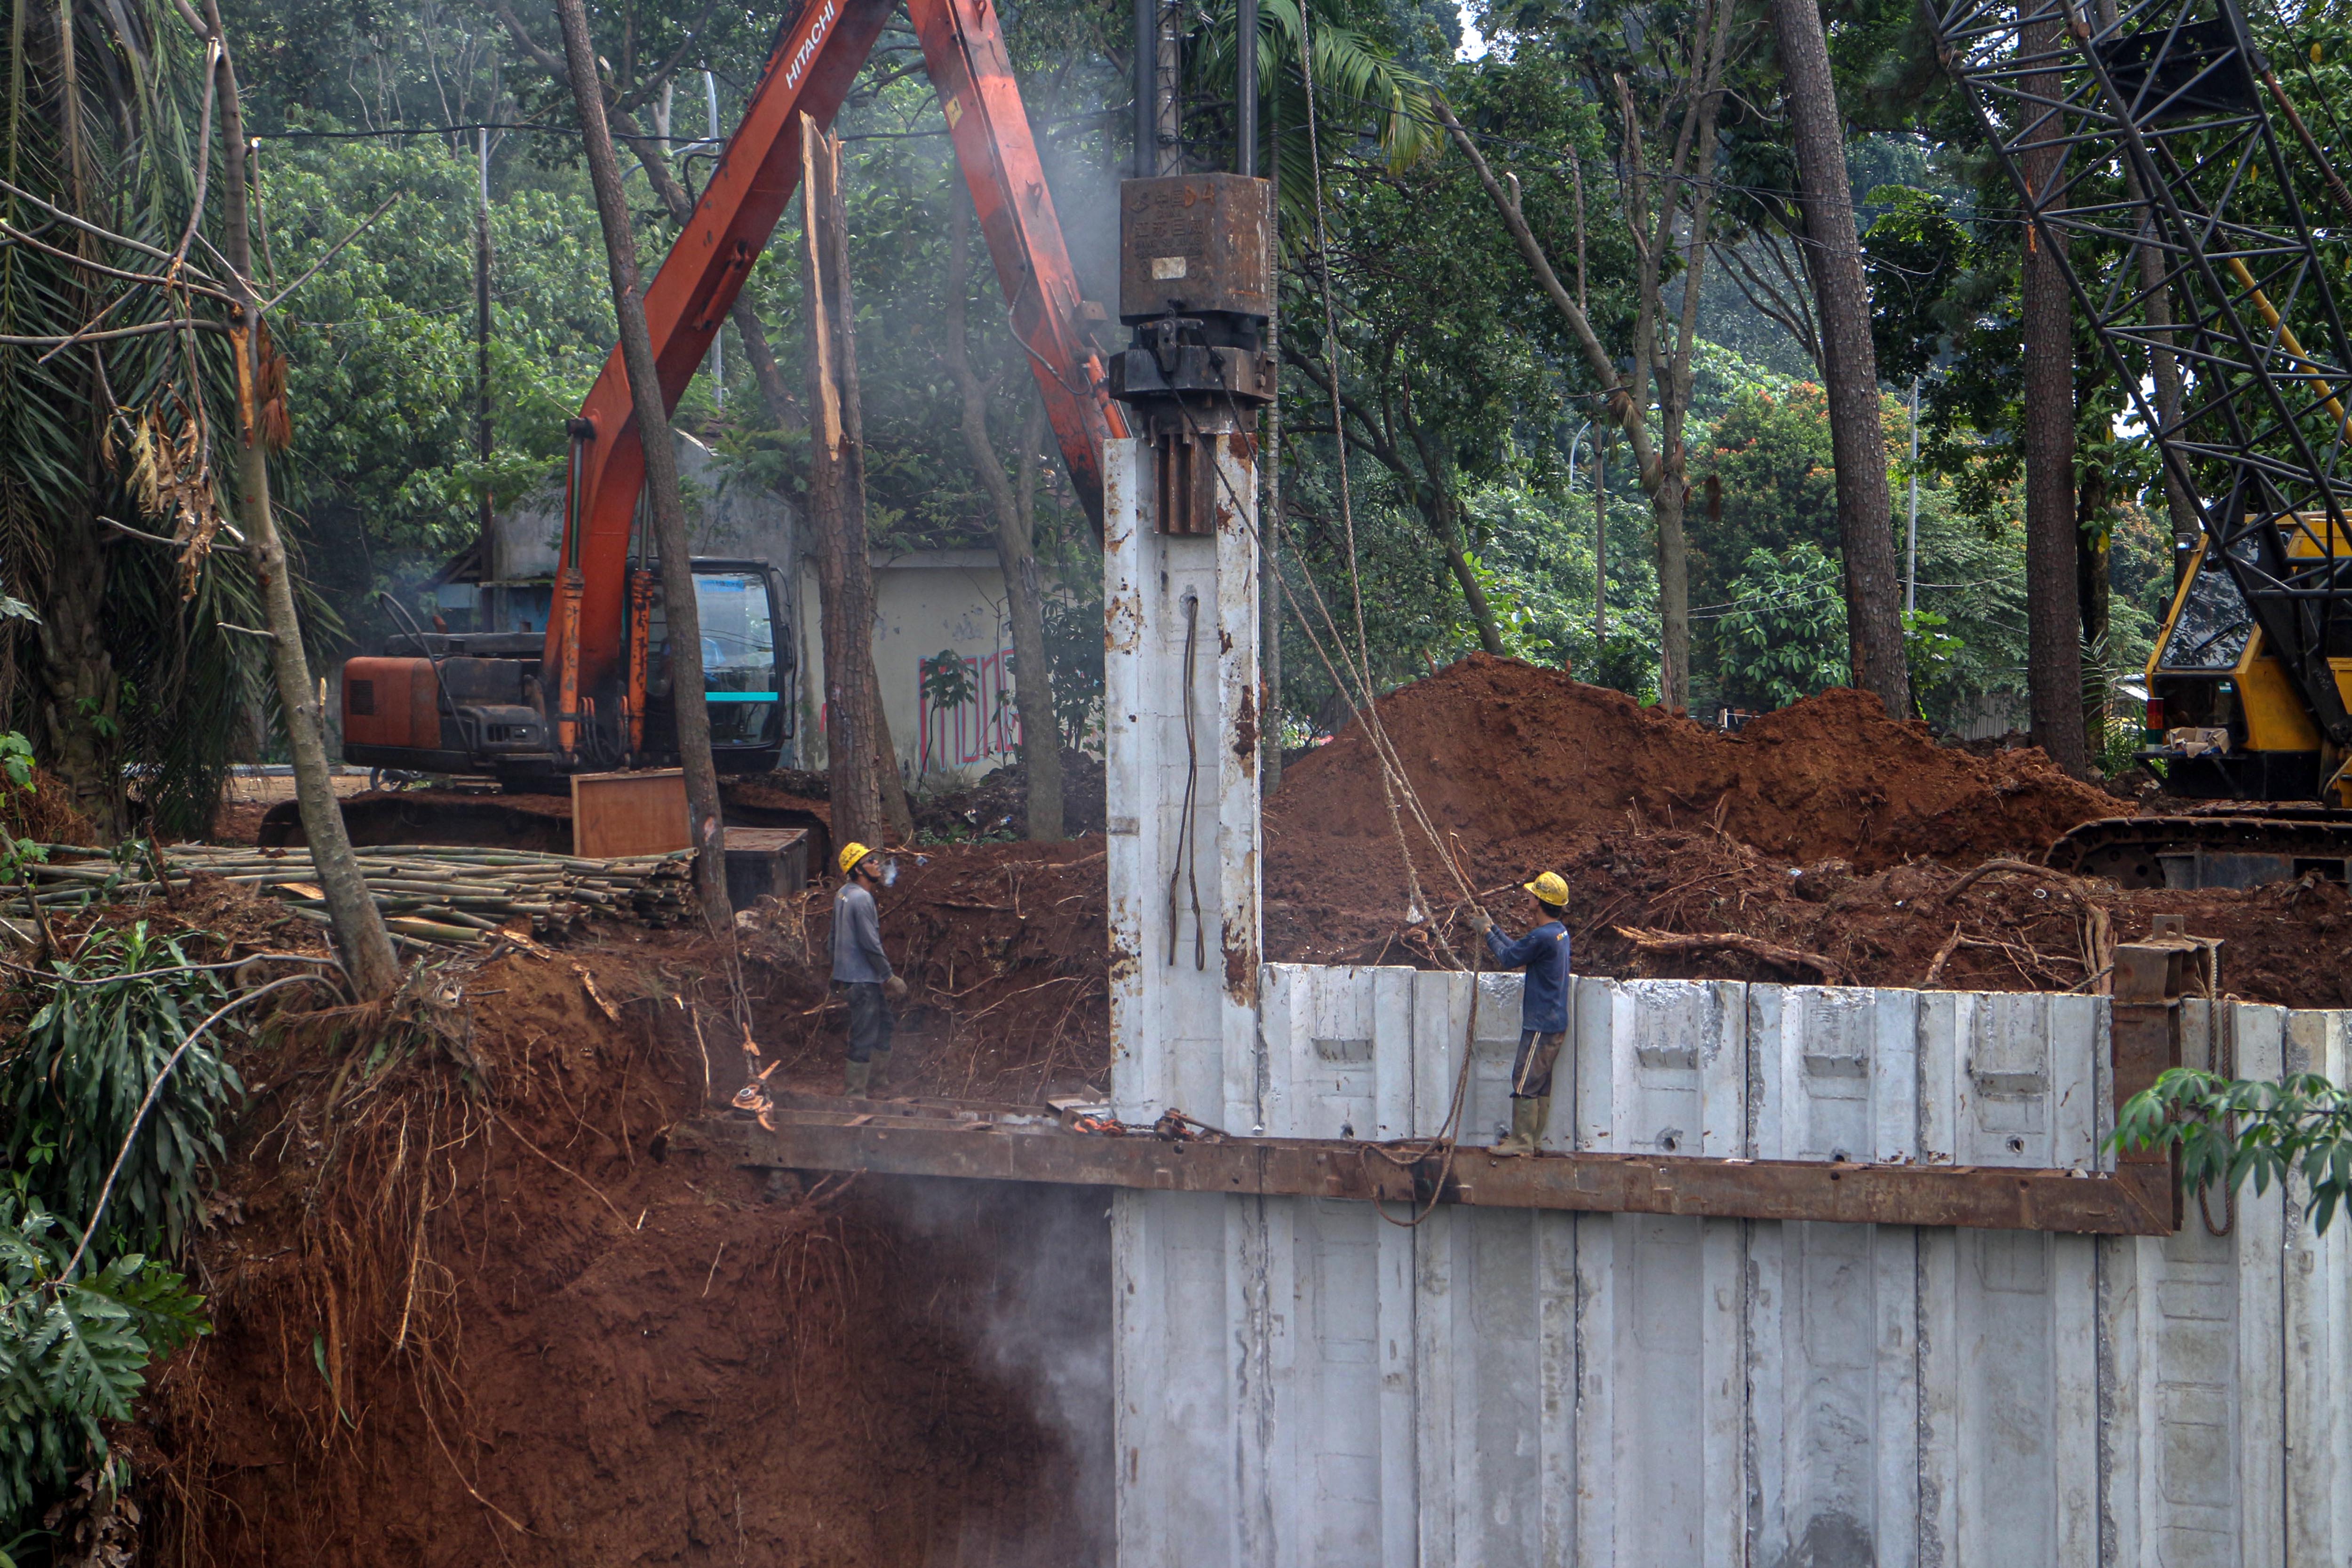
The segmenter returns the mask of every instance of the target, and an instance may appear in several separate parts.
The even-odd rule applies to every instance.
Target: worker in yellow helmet
[[[845,1094],[858,1099],[878,1092],[885,1085],[895,1023],[890,1003],[905,998],[907,984],[894,973],[882,944],[874,891],[885,884],[885,862],[876,850],[855,841],[843,847],[837,860],[843,881],[834,901],[831,934],[833,982],[846,992],[849,1016]]]
[[[1547,870],[1523,887],[1540,917],[1531,931],[1516,941],[1507,938],[1484,910],[1473,910],[1469,923],[1485,939],[1500,967],[1525,969],[1521,1040],[1515,1058],[1511,1084],[1512,1131],[1496,1145],[1498,1152],[1533,1152],[1541,1139],[1548,1118],[1553,1068],[1567,1034],[1570,940],[1562,918],[1570,891],[1562,876]]]

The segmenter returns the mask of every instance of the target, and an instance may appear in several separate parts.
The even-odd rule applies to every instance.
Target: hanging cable
[[[1199,773],[1195,691],[1199,600],[1196,593],[1187,592],[1182,601],[1186,629],[1183,660],[1182,711],[1188,758],[1175,867],[1171,870],[1168,899],[1168,964],[1173,966],[1177,961],[1181,909],[1178,892],[1180,881],[1189,886],[1195,932],[1196,969],[1205,970],[1205,933],[1197,886],[1197,803]]]

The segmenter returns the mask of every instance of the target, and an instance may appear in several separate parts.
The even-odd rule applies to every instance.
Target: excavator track
[[[572,803],[568,796],[440,789],[372,791],[345,798],[339,804],[352,844],[361,847],[397,845],[479,846],[570,854],[573,849]],[[823,804],[783,794],[757,779],[721,780],[722,813],[730,827],[802,828],[809,832],[814,865],[830,858],[830,829]],[[296,801],[274,805],[260,824],[257,840],[261,847],[292,847],[307,844]]]
[[[2294,879],[2315,871],[2333,880],[2347,880],[2352,863],[2352,812],[2333,812],[2313,805],[2266,806],[2236,804],[2212,813],[2105,818],[2079,825],[2056,841],[2043,858],[2053,868],[2110,879],[2127,889],[2246,888]]]

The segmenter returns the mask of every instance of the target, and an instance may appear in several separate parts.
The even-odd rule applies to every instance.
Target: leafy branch
[[[2110,1145],[2123,1151],[2179,1151],[2181,1184],[2191,1192],[2213,1185],[2232,1193],[2251,1176],[2257,1196],[2299,1174],[2310,1189],[2305,1213],[2321,1234],[2352,1194],[2352,1096],[2316,1074],[2292,1075],[2279,1081],[2235,1080],[2194,1068],[2172,1068],[2123,1107]]]

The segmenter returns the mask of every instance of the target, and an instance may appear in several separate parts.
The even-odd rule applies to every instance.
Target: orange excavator
[[[552,605],[544,632],[439,633],[414,627],[378,656],[351,658],[343,668],[343,760],[375,769],[498,779],[509,801],[371,795],[345,805],[357,842],[529,841],[547,836],[516,795],[552,795],[569,775],[676,764],[659,583],[637,523],[645,460],[627,378],[616,346],[572,426],[564,520]],[[1099,521],[1103,447],[1128,433],[1105,378],[1104,309],[1083,299],[990,0],[907,0],[992,257],[1077,495]],[[704,359],[801,176],[800,116],[830,125],[898,0],[810,0],[782,36],[690,218],[645,294],[665,405],[673,409]],[[723,773],[775,768],[791,727],[793,676],[785,585],[759,562],[698,559],[692,563],[703,635],[698,665],[710,710],[714,759]],[[272,813],[262,841],[286,842],[298,828],[289,813]]]

